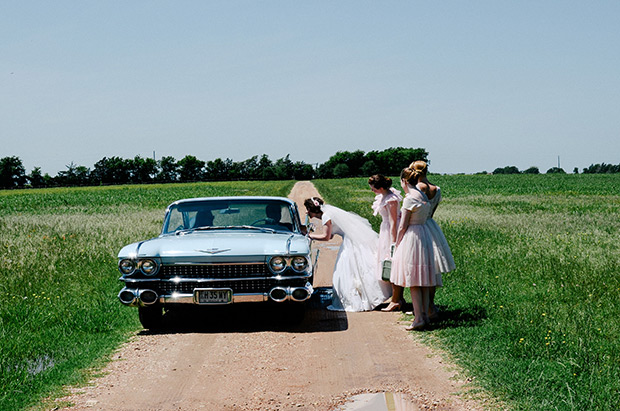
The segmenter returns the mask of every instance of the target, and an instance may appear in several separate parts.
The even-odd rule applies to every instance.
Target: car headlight
[[[308,266],[308,260],[303,256],[297,256],[292,259],[291,265],[294,271],[298,272],[302,272],[306,270]]]
[[[272,257],[270,261],[269,262],[269,266],[272,271],[273,272],[277,274],[282,272],[286,269],[287,263],[286,265],[286,261],[283,257],[279,256],[275,256],[277,257]]]
[[[120,261],[119,262],[119,269],[121,273],[125,275],[129,275],[133,273],[134,272],[136,267],[134,261],[128,259],[124,259]]]
[[[140,268],[142,272],[146,275],[153,275],[157,270],[157,264],[154,260],[148,259],[146,259],[141,261]]]

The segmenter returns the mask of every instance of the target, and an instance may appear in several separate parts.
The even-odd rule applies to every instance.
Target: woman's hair
[[[376,174],[368,178],[368,184],[373,187],[377,189],[389,189],[392,185],[392,179],[381,174]]]
[[[419,174],[423,176],[427,174],[428,168],[427,164],[425,161],[419,160],[410,164],[409,167]]]
[[[324,202],[321,198],[317,197],[313,197],[305,200],[304,203],[305,208],[310,212],[318,214],[322,212],[321,207],[324,203]]]
[[[400,178],[405,180],[412,185],[416,185],[418,180],[423,177],[427,174],[427,162],[419,160],[412,163],[407,167],[402,170],[401,173]]]

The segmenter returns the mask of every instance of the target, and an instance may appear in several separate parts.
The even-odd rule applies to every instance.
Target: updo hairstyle
[[[412,163],[407,167],[402,170],[400,177],[411,185],[415,186],[420,178],[426,176],[427,172],[427,162],[419,160]]]
[[[368,178],[368,184],[376,189],[389,189],[392,185],[392,179],[381,174],[376,174]]]
[[[313,197],[305,200],[304,203],[305,208],[310,212],[317,214],[319,214],[322,212],[321,207],[324,203],[324,202],[321,198],[317,197]]]

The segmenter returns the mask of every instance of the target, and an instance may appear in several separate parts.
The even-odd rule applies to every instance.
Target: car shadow
[[[223,306],[203,307],[182,307],[169,310],[164,313],[162,326],[156,330],[144,330],[139,333],[143,335],[187,333],[224,333],[237,332],[246,333],[270,331],[297,333],[309,333],[343,331],[349,328],[346,312],[342,311],[331,311],[327,309],[331,302],[331,287],[318,287],[309,300],[304,303],[306,308],[302,315],[299,303],[292,302],[259,304],[255,303],[242,303]]]

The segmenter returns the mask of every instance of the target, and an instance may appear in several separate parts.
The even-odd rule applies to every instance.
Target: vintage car
[[[163,310],[184,306],[206,306],[245,303],[279,303],[282,309],[295,313],[294,319],[303,316],[304,302],[310,298],[313,291],[312,282],[318,253],[312,258],[311,242],[302,226],[296,204],[285,197],[219,197],[187,199],[176,201],[167,207],[161,234],[156,238],[127,245],[118,253],[118,267],[125,286],[117,296],[124,305],[138,307],[140,321],[145,328],[154,329],[162,326]]]

